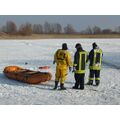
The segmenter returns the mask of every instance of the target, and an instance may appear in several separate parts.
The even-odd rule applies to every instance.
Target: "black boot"
[[[59,81],[55,81],[55,87],[52,89],[56,90],[58,86]]]
[[[84,85],[80,85],[80,90],[84,90]]]
[[[78,87],[77,86],[73,86],[72,89],[78,89]]]
[[[100,82],[99,80],[95,80],[96,86],[99,86]]]
[[[93,80],[89,80],[87,84],[88,85],[93,85]]]
[[[79,89],[78,88],[79,85],[75,83],[75,85],[71,88],[75,89]]]
[[[80,83],[80,90],[84,90],[84,78],[85,77],[81,78]]]
[[[64,84],[60,84],[60,90],[66,90],[66,87],[65,89]]]
[[[85,89],[80,87],[80,90],[84,90]]]
[[[80,90],[84,90],[84,84],[81,84],[80,86]]]

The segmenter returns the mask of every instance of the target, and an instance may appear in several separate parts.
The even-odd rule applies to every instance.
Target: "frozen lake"
[[[46,39],[42,40],[0,40],[0,104],[35,104],[33,105],[40,104],[46,105],[53,104],[62,104],[66,105],[67,104],[71,105],[75,104],[79,105],[86,104],[86,105],[93,104],[120,104],[120,39],[66,39]],[[74,84],[74,80],[73,73],[69,73],[66,81],[65,85],[68,89],[65,91],[58,91],[60,90],[55,91],[51,90],[53,88],[54,84],[55,65],[52,64],[54,54],[57,49],[61,48],[61,44],[66,42],[68,45],[69,50],[71,53],[72,57],[73,57],[75,50],[75,44],[77,43],[81,43],[83,47],[86,51],[90,51],[92,47],[92,42],[96,42],[103,51],[104,52],[103,63],[103,68],[101,72],[101,83],[99,87],[91,86],[85,86],[85,90],[81,91],[79,90],[75,90],[71,89]],[[49,65],[51,66],[50,72],[51,71],[53,76],[51,81],[42,84],[36,85],[31,85],[12,80],[7,79],[3,74],[3,70],[5,66],[9,66],[7,65],[17,65],[26,68],[30,68],[35,69],[40,66]],[[88,70],[88,65],[85,80],[87,83],[89,71]],[[25,65],[25,63],[26,62],[29,64]]]

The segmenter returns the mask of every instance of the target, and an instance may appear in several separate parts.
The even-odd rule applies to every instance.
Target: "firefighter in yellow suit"
[[[67,72],[69,67],[69,71],[71,71],[72,63],[71,56],[69,52],[68,53],[68,48],[66,43],[63,43],[62,45],[62,49],[58,49],[55,54],[54,57],[53,65],[54,64],[56,63],[56,67],[55,80],[55,85],[54,89],[57,89],[59,81],[60,81],[60,88],[61,90],[65,90],[67,88],[64,87],[64,83],[66,79],[68,73]]]

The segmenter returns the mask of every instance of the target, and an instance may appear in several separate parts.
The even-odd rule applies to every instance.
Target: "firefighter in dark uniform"
[[[74,71],[75,85],[74,84],[73,89],[79,89],[83,90],[84,88],[84,84],[85,70],[86,64],[88,60],[88,55],[86,51],[84,50],[83,49],[81,45],[82,44],[77,43],[75,47],[77,50],[74,56],[73,73]]]
[[[90,52],[89,55],[89,62],[90,60],[89,69],[89,80],[87,84],[88,85],[93,85],[94,78],[95,76],[95,84],[97,87],[100,83],[100,73],[102,60],[103,54],[102,50],[100,49],[96,43],[94,43],[92,44],[93,48]]]

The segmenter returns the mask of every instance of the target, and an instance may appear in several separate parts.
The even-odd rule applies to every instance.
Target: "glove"
[[[55,60],[54,59],[53,64],[55,64]]]
[[[73,67],[69,67],[69,72],[71,72],[72,68]]]

